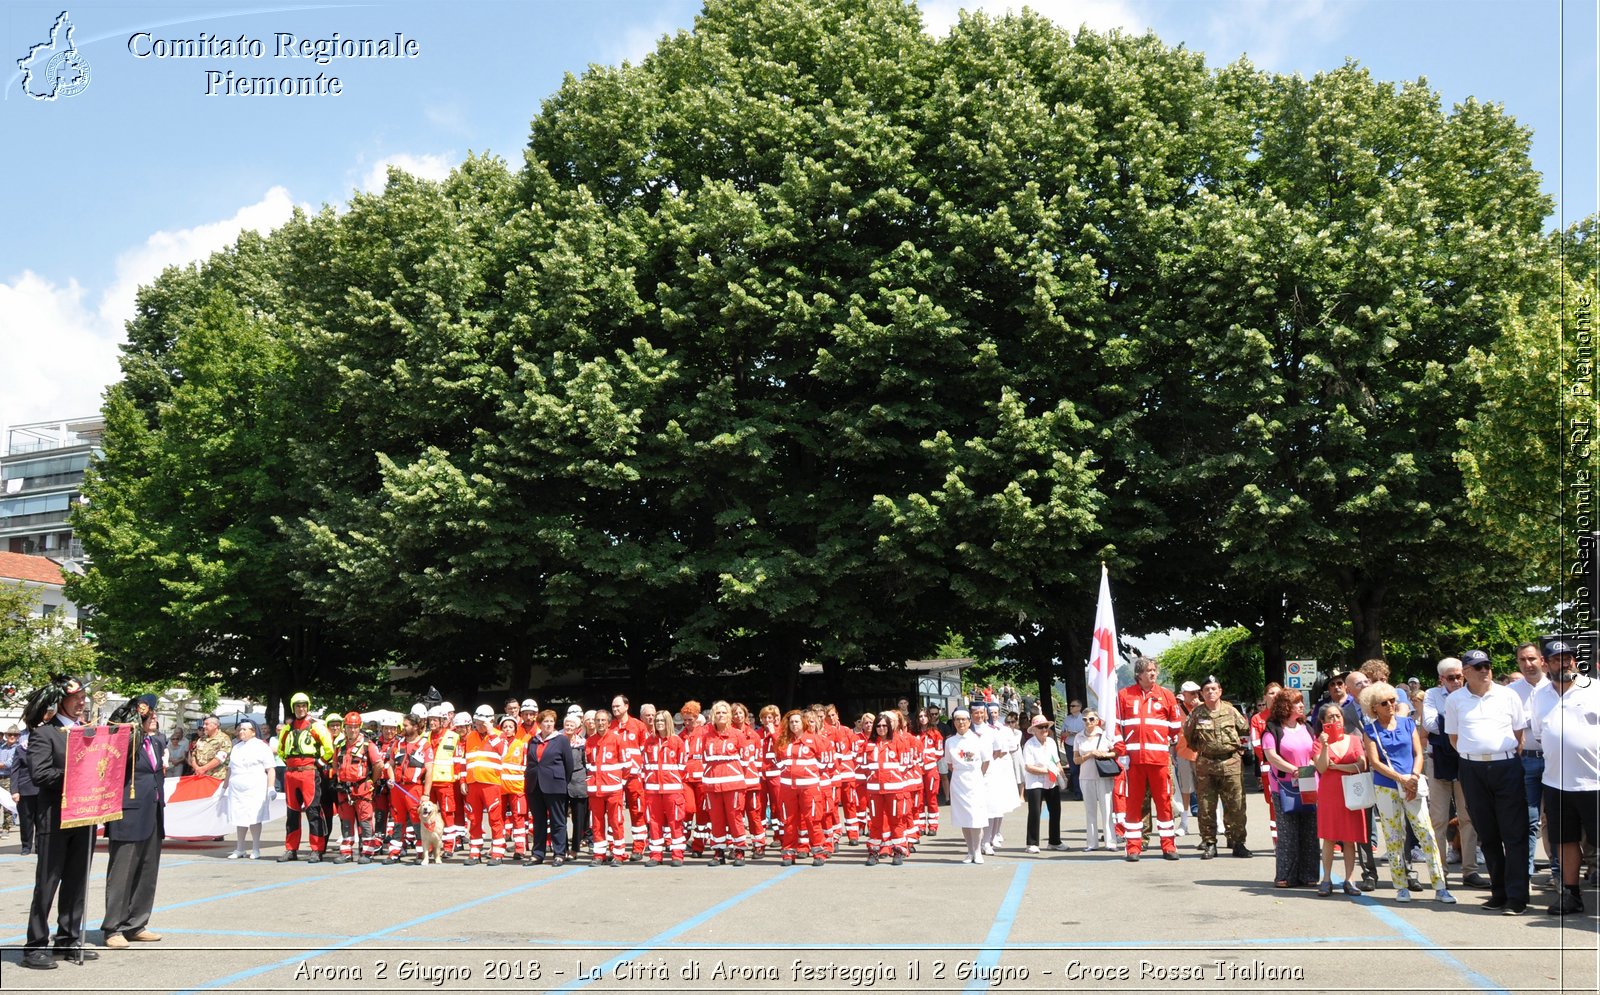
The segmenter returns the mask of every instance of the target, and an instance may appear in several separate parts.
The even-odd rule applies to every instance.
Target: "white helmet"
[[[494,712],[490,706],[485,704],[477,707],[472,715],[475,719],[492,722],[494,718]]]
[[[470,725],[470,717],[464,712],[455,714],[453,722],[453,726],[466,726]]]
[[[531,711],[538,712],[538,707],[537,703],[533,698],[529,698],[522,701],[520,705],[519,711]]]

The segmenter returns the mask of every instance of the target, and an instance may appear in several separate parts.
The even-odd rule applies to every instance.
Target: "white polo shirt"
[[[1564,791],[1600,791],[1600,683],[1580,676],[1564,695],[1556,691],[1557,684],[1547,681],[1537,688],[1530,703],[1532,734],[1545,750],[1544,785]]]
[[[1457,736],[1456,747],[1460,756],[1511,753],[1518,749],[1514,731],[1527,728],[1529,721],[1521,699],[1507,687],[1492,682],[1482,696],[1475,695],[1467,686],[1449,695],[1445,703],[1445,734]]]
[[[1526,707],[1530,701],[1533,694],[1539,689],[1551,683],[1547,677],[1542,675],[1539,683],[1533,684],[1524,679],[1516,681],[1508,685],[1522,700]]]

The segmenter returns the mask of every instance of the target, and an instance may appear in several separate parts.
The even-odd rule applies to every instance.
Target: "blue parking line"
[[[1469,983],[1481,990],[1498,995],[1511,995],[1510,991],[1471,969],[1447,951],[1438,948],[1427,936],[1407,922],[1392,910],[1365,896],[1354,900],[1354,904],[1361,906],[1402,937],[1445,966],[1458,973]]]
[[[550,991],[557,992],[576,991],[603,977],[620,963],[648,953],[659,944],[665,943],[697,927],[759,893],[803,870],[799,865],[781,872],[644,941],[639,945],[612,958],[590,972],[590,976],[584,979],[577,979]]]
[[[211,896],[187,900],[153,908],[152,913],[164,912],[231,898],[326,880],[336,876],[370,870],[373,865],[368,865],[308,878],[285,881],[242,890],[230,891]],[[26,942],[26,934],[8,937],[0,937],[0,946],[8,946]],[[175,861],[169,866],[177,866],[194,861]],[[33,890],[31,884],[27,890]]]
[[[32,882],[27,884],[0,888],[0,894],[12,893],[25,891],[31,893],[35,886]],[[175,860],[162,863],[162,868],[175,867],[197,862],[196,860]],[[90,881],[103,880],[106,872],[97,872],[91,875]],[[34,860],[31,856],[27,860]]]
[[[967,995],[975,995],[990,989],[989,972],[983,969],[996,967],[1006,946],[1008,937],[1013,926],[1033,868],[1032,863],[1024,863],[1017,867],[1010,885],[997,913],[975,963],[974,975],[964,990]]]
[[[582,874],[588,869],[580,866],[552,876],[523,884],[424,915],[365,934],[349,938],[330,946],[297,953],[293,956],[261,966],[244,970],[183,991],[179,995],[228,987],[235,984],[272,971],[299,964],[314,958],[386,937],[413,927],[568,878],[575,874]]]

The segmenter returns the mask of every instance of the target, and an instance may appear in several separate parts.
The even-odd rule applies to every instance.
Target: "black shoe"
[[[94,950],[81,947],[66,947],[58,946],[52,948],[51,954],[56,959],[65,959],[70,960],[80,965],[86,961],[99,960],[99,954]]]
[[[878,853],[869,851],[865,862],[867,866],[875,866],[879,861]]]
[[[1585,910],[1584,904],[1580,895],[1564,890],[1561,895],[1547,910],[1547,915],[1582,914]]]
[[[1217,849],[1215,843],[1205,844],[1201,847],[1200,859],[1205,860],[1215,859],[1217,853]]]
[[[1480,888],[1487,888],[1491,886],[1491,882],[1481,873],[1474,871],[1464,876],[1461,880],[1461,887]]]
[[[36,948],[26,952],[21,961],[22,967],[38,970],[52,970],[58,968],[54,958],[50,952]]]
[[[671,866],[676,867],[682,867],[684,863],[683,857],[676,857],[671,860]]]
[[[1129,851],[1126,852],[1125,859],[1128,862],[1138,862],[1140,859],[1140,851]]]
[[[545,863],[546,858],[543,853],[538,853],[526,858],[524,862],[525,866],[533,866]]]
[[[289,862],[298,860],[299,856],[297,851],[286,851],[277,858],[277,862]]]
[[[396,865],[400,863],[402,858],[399,854],[390,856],[385,862],[385,866]]]
[[[645,860],[645,854],[636,852],[631,852],[628,857],[628,862],[639,862]]]
[[[337,856],[332,859],[332,863],[336,865],[341,865],[348,862],[350,858],[347,857],[341,854],[342,855]]]
[[[1419,892],[1423,891],[1420,881],[1415,874],[1408,874],[1407,879],[1407,889],[1414,892]]]
[[[1370,892],[1376,889],[1377,883],[1377,878],[1375,874],[1369,874],[1363,873],[1362,877],[1358,886],[1360,891],[1365,892]]]
[[[904,855],[898,852],[895,852],[891,862],[893,866],[900,866],[904,864]]]
[[[1254,856],[1252,852],[1244,843],[1238,843],[1233,845],[1232,850],[1232,855],[1237,858],[1250,858]]]
[[[366,865],[372,863],[372,858],[369,856],[364,854],[357,858],[355,862],[359,865]]]
[[[305,862],[314,864],[322,862],[324,858],[322,854],[314,851],[313,851],[308,854]]]
[[[487,862],[487,866],[493,867],[500,866],[504,863],[502,858],[492,858]]]
[[[1508,916],[1519,916],[1524,914],[1527,910],[1527,903],[1524,901],[1509,902],[1502,911],[1502,914]]]
[[[817,867],[825,866],[825,858],[819,855],[814,855],[812,861],[812,866]]]
[[[566,859],[562,856],[559,855],[553,858],[552,863],[553,867],[560,867],[564,865]]]
[[[1499,911],[1504,910],[1507,906],[1507,900],[1504,898],[1491,898],[1483,904],[1483,908],[1490,911]]]
[[[470,857],[465,861],[463,866],[475,866],[480,863],[480,859],[477,857]]]
[[[1175,849],[1164,849],[1162,852],[1163,859],[1167,860],[1176,861],[1181,858]]]
[[[795,862],[795,854],[786,851],[782,856],[780,862],[780,866],[786,867],[793,866]]]
[[[732,861],[732,865],[736,867],[740,867],[744,866],[744,859],[742,854],[736,853]]]

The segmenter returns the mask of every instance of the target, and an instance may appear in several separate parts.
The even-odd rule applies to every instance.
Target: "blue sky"
[[[358,4],[103,3],[66,6],[90,80],[81,92],[46,102],[26,96],[16,62],[47,38],[63,3],[8,2],[0,16],[3,135],[11,160],[0,195],[6,238],[0,241],[0,425],[91,413],[116,373],[115,358],[136,289],[167,265],[191,262],[225,245],[243,228],[271,228],[296,205],[338,204],[381,181],[386,163],[436,177],[470,151],[494,153],[519,163],[529,122],[566,73],[643,56],[662,34],[690,27],[700,4],[667,0],[514,0],[443,3],[397,0]],[[1448,106],[1469,96],[1499,103],[1534,132],[1533,158],[1558,206],[1550,226],[1579,219],[1596,209],[1596,0],[1043,0],[1029,5],[1069,26],[1152,28],[1167,42],[1203,51],[1214,66],[1247,54],[1259,68],[1310,75],[1354,57],[1384,80],[1427,78]],[[257,38],[271,54],[278,32],[305,38],[391,38],[398,32],[419,45],[414,59],[336,60],[322,67],[307,59],[138,58],[129,50],[129,37],[142,31],[154,39]],[[207,96],[208,69],[242,75],[337,75],[344,89],[340,96]],[[943,34],[960,6],[1000,12],[1009,4],[933,1],[921,4],[929,30]]]

